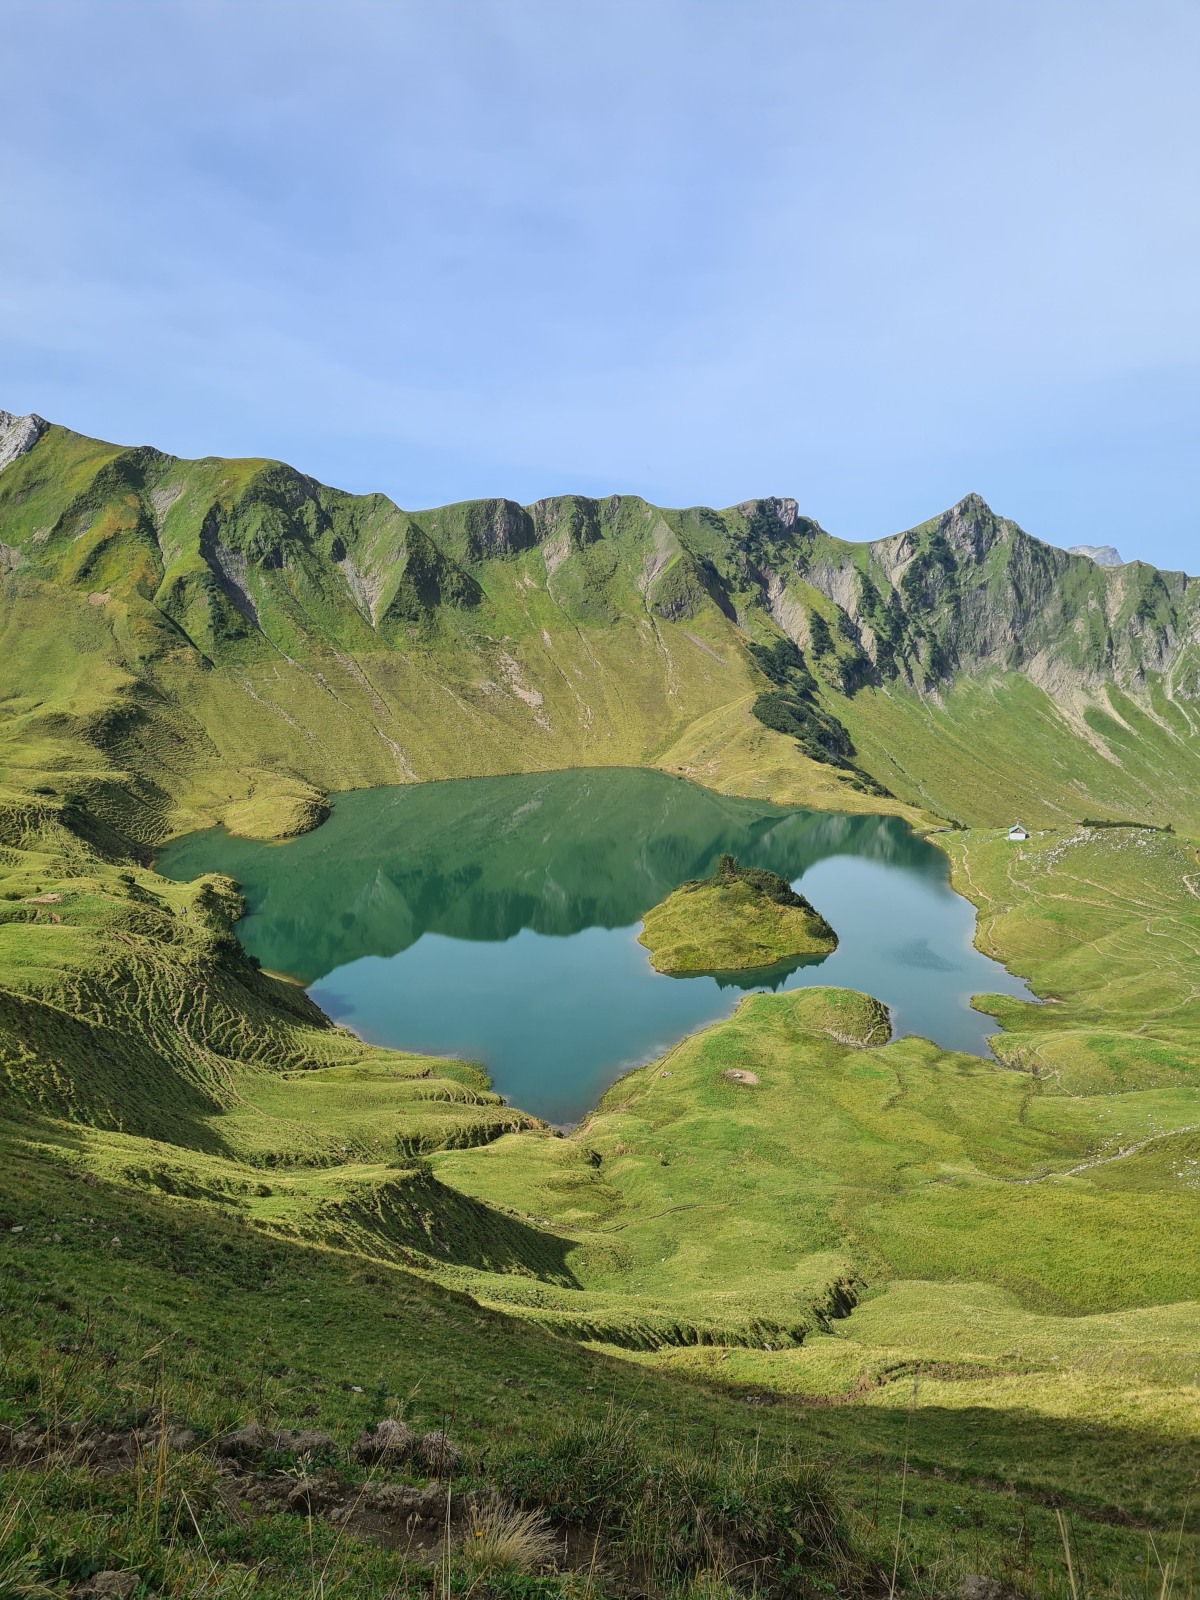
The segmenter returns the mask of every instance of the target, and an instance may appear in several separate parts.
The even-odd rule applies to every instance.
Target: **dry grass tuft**
[[[504,1572],[534,1576],[552,1561],[557,1548],[557,1541],[545,1516],[537,1510],[523,1510],[496,1496],[475,1509],[463,1538],[463,1557],[475,1572]]]

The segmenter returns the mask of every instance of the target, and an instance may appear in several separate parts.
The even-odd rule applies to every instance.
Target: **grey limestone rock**
[[[976,1574],[969,1574],[961,1578],[954,1592],[955,1600],[1010,1600],[1011,1592],[998,1580],[991,1576]]]
[[[1096,564],[1105,567],[1116,567],[1125,565],[1123,559],[1115,547],[1109,544],[1098,546],[1081,544],[1069,548],[1069,553],[1074,555],[1088,557]]]
[[[19,416],[0,410],[0,471],[26,453],[44,433],[49,425],[43,418],[34,414]]]
[[[75,1588],[70,1592],[80,1600],[128,1600],[136,1591],[140,1582],[139,1575],[133,1571],[107,1570],[95,1574],[81,1586]]]

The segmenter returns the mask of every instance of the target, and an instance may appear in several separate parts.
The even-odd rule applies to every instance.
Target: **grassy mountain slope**
[[[1065,1499],[1097,1593],[1120,1589],[1151,1529],[1161,1538],[1185,1516],[1197,1429],[1194,1176],[1196,1019],[1190,980],[1198,931],[1192,849],[1170,835],[1118,828],[1042,835],[1017,850],[983,833],[951,837],[956,874],[984,908],[980,936],[1057,1003],[1003,1004],[1010,1072],[909,1039],[889,1044],[875,1003],[834,990],[761,998],[613,1088],[596,1115],[569,1140],[514,1126],[469,1068],[370,1051],[315,1018],[300,993],[255,971],[228,940],[229,897],[223,879],[183,886],[104,860],[53,816],[8,853],[5,949],[16,951],[6,989],[27,1009],[7,1031],[4,1145],[6,1245],[38,1283],[112,1283],[93,1230],[61,1221],[110,1211],[125,1283],[129,1250],[146,1265],[141,1315],[214,1351],[234,1333],[213,1298],[231,1224],[251,1251],[280,1249],[291,1296],[336,1317],[338,1275],[402,1273],[408,1296],[454,1289],[444,1314],[467,1333],[475,1309],[558,1332],[739,1397],[776,1396],[769,1437],[831,1452],[852,1506],[876,1506],[864,1547],[885,1562],[905,1470],[942,1475],[923,1484],[921,1522],[904,1533],[906,1558],[952,1571],[1007,1562],[1051,1582],[1057,1529],[1048,1503]],[[45,1287],[5,1299],[35,1349],[50,1335]],[[192,1251],[217,1252],[185,1315],[166,1279]],[[309,1363],[333,1389],[344,1346],[308,1336]],[[273,1345],[293,1367],[303,1332],[289,1312]],[[261,1393],[221,1389],[231,1417],[262,1412]],[[139,1335],[106,1312],[100,1324],[133,1361]],[[517,1361],[528,1387],[549,1371],[535,1343]],[[419,1338],[412,1359],[423,1384],[444,1370]],[[485,1406],[455,1398],[462,1428],[482,1428]],[[354,1264],[314,1270],[288,1251]],[[568,1396],[596,1380],[563,1374]],[[545,1423],[529,1416],[517,1433],[534,1438]],[[30,1002],[55,1028],[33,1031]],[[193,1389],[177,1407],[205,1415]],[[1015,1493],[1024,1532],[1011,1532]]]
[[[408,1351],[389,1387],[419,1420],[449,1406],[468,1437],[492,1424],[493,1405],[456,1376],[457,1349],[480,1316],[540,1325],[729,1395],[730,1412],[707,1411],[689,1389],[662,1392],[696,1430],[738,1437],[745,1398],[776,1397],[752,1425],[765,1439],[830,1452],[850,1502],[875,1523],[860,1534],[885,1565],[906,1471],[920,1475],[920,1519],[904,1529],[906,1559],[949,1573],[999,1564],[1051,1586],[1056,1572],[1054,1503],[1065,1503],[1093,1592],[1120,1592],[1151,1531],[1161,1542],[1186,1513],[1197,1432],[1194,1130],[1198,1115],[1189,973],[1197,932],[1190,849],[1167,835],[1091,830],[1039,838],[1019,850],[974,833],[953,840],[956,869],[986,908],[982,934],[1058,1003],[1007,1006],[1015,1073],[909,1039],[882,1045],[881,1010],[863,997],[821,990],[763,998],[614,1087],[595,1116],[570,1139],[481,1127],[483,1145],[455,1151],[459,1124],[429,1131],[426,1114],[488,1113],[469,1070],[375,1053],[315,1026],[301,999],[283,995],[274,1029],[293,1053],[257,1064],[228,1050],[205,1085],[207,1105],[171,1107],[163,1065],[152,1066],[163,1112],[156,1138],[132,1128],[146,1084],[124,1079],[127,1107],[117,1116],[44,1104],[3,1129],[5,1250],[6,1314],[45,1385],[72,1318],[49,1314],[56,1297],[87,1304],[99,1341],[135,1369],[144,1332],[96,1303],[119,1269],[149,1327],[196,1340],[222,1374],[216,1397],[176,1391],[175,1410],[221,1428],[252,1415],[299,1416],[289,1385],[322,1384],[321,1418],[346,1432],[346,1381],[370,1391],[382,1349]],[[63,900],[4,902],[45,942],[95,926],[94,884],[43,869],[22,886]],[[601,1389],[645,1410],[632,1391],[509,1339],[509,1375],[535,1398],[549,1380],[563,1405]],[[212,964],[184,970],[207,1018],[226,989],[219,938],[191,910],[195,887],[171,885],[177,919]],[[114,1015],[117,1037],[198,1040],[191,1013],[147,984],[153,1002],[138,1027]],[[267,1367],[297,1369],[283,1384],[230,1386],[220,1350],[251,1344],[270,1327]],[[91,861],[120,913],[131,886],[159,894],[162,879]],[[371,1334],[377,1315],[395,1319],[399,1292],[416,1320],[409,1340]],[[230,955],[233,983],[275,998],[282,989]],[[342,1317],[348,1273],[359,1289],[353,1339],[327,1333]],[[260,1290],[236,1277],[240,1257],[273,1261]],[[478,1382],[496,1385],[502,1368],[484,1349],[469,1359]],[[70,1397],[84,1378],[101,1397],[106,1377],[77,1370],[55,1379]],[[510,1437],[537,1438],[547,1419],[536,1405]],[[442,1320],[419,1308],[438,1283],[467,1299],[437,1301]],[[110,912],[107,937],[137,941],[137,924]],[[1177,1055],[1144,1080],[1138,1065],[1169,1045]],[[1093,1045],[1121,1074],[1096,1076]],[[1067,1079],[1054,1051],[1092,1073]],[[416,1330],[434,1320],[445,1355]]]
[[[0,472],[0,685],[5,781],[18,790],[70,777],[104,815],[145,838],[214,818],[266,836],[312,823],[323,792],[382,782],[583,764],[661,764],[719,788],[863,809],[880,783],[910,805],[993,825],[1022,810],[1034,820],[1075,819],[1079,807],[1194,824],[1197,582],[1134,563],[1113,570],[1041,544],[970,496],[943,516],[895,538],[854,546],[832,538],[785,500],[760,500],[725,510],[664,511],[634,497],[561,497],[526,507],[490,500],[410,514],[380,496],[347,496],[272,461],[181,461],[149,448],[120,449],[50,426]]]
[[[179,462],[148,449],[122,451],[52,427],[0,476],[0,528],[7,555],[3,599],[5,743],[20,750],[6,765],[14,788],[68,771],[101,809],[142,833],[177,825],[220,815],[251,831],[277,831],[311,818],[315,790],[525,768],[650,762],[704,712],[753,700],[756,672],[732,623],[708,597],[681,622],[655,603],[659,551],[673,542],[659,514],[639,501],[609,502],[602,526],[592,503],[549,502],[528,514],[501,503],[409,516],[379,497],[343,496],[273,462]],[[818,772],[817,788],[836,792],[845,786]]]
[[[1047,833],[1017,849],[989,835],[954,835],[950,845],[957,883],[982,905],[979,943],[1029,975],[1042,1003],[980,997],[1006,1024],[995,1047],[1012,1072],[908,1038],[882,1044],[874,1002],[828,989],[750,998],[731,1019],[685,1041],[661,1062],[627,1076],[611,1089],[593,1118],[566,1144],[518,1133],[485,1150],[438,1157],[437,1170],[477,1196],[523,1194],[528,1211],[553,1218],[555,1193],[562,1193],[569,1227],[599,1218],[623,1240],[613,1284],[638,1271],[632,1242],[646,1228],[648,1261],[679,1251],[712,1264],[664,1272],[690,1297],[701,1283],[745,1302],[747,1318],[779,1293],[762,1287],[780,1259],[795,1259],[799,1293],[810,1280],[801,1248],[840,1255],[843,1275],[879,1285],[912,1272],[947,1281],[977,1277],[1005,1287],[1038,1311],[1079,1314],[1190,1299],[1200,1278],[1194,1161],[1200,1102],[1195,1062],[1200,1041],[1193,977],[1200,941],[1196,851],[1168,835],[1132,829],[1081,829],[1069,835]],[[731,1200],[732,1174],[743,1157],[745,1201]]]

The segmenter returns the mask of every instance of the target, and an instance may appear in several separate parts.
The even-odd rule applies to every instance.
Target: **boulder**
[[[968,1574],[961,1578],[954,1591],[955,1600],[1011,1600],[1012,1592],[994,1577],[978,1574]]]
[[[139,1586],[140,1578],[135,1571],[107,1570],[98,1573],[70,1591],[77,1600],[129,1600]]]

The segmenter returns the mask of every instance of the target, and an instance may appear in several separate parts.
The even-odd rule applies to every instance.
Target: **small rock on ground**
[[[70,1591],[75,1600],[129,1600],[139,1586],[140,1576],[134,1571],[106,1570],[96,1574],[81,1585]]]
[[[1014,1594],[995,1578],[987,1575],[969,1574],[961,1578],[954,1592],[955,1600],[1014,1600]]]

